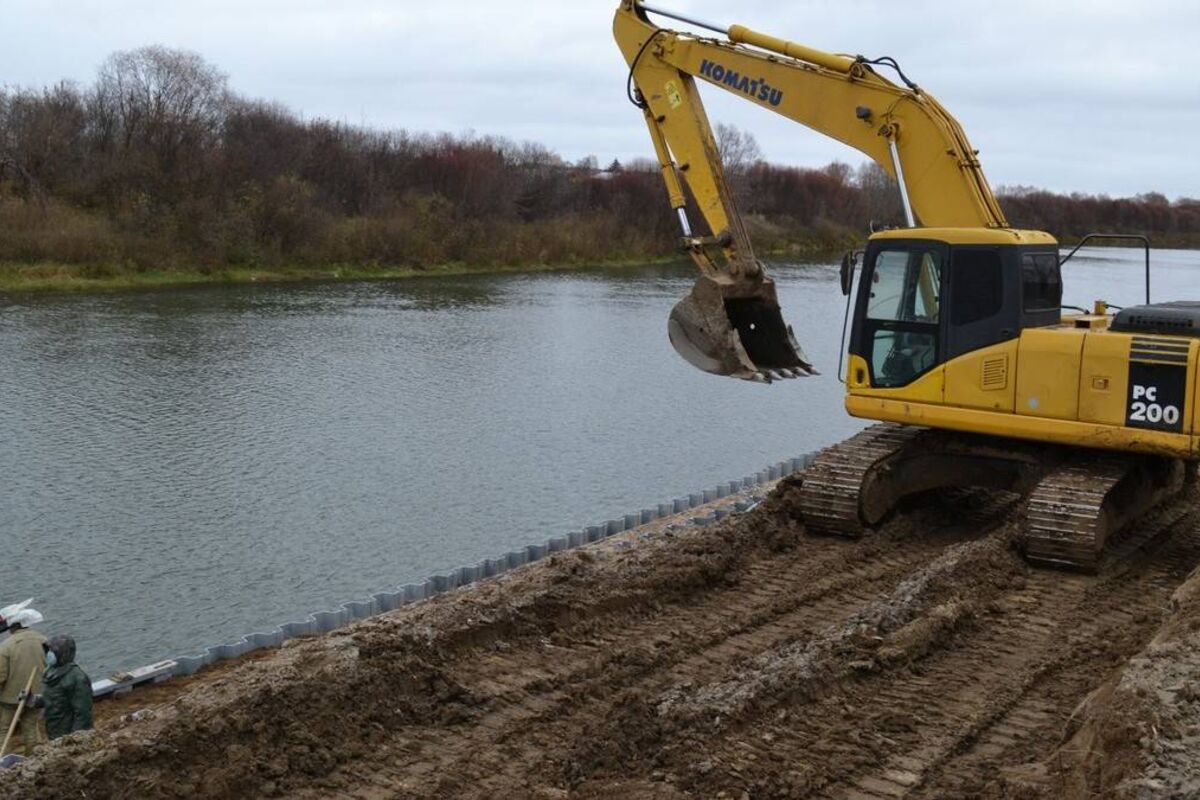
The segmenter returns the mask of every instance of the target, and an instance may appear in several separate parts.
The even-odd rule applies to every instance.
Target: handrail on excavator
[[[1151,302],[1150,241],[1146,235],[1136,234],[1090,233],[1083,237],[1067,256],[1062,258],[1059,263],[1060,268],[1068,261],[1083,247],[1090,241],[1099,239],[1112,241],[1127,240],[1141,242],[1144,254],[1145,302],[1148,306]]]

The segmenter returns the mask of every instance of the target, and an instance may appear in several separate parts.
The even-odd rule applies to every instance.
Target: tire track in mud
[[[794,550],[771,554],[739,571],[735,580],[683,602],[633,615],[623,613],[580,619],[580,634],[568,626],[555,632],[555,641],[545,640],[483,660],[468,660],[447,669],[447,677],[477,698],[485,709],[467,725],[426,734],[418,746],[407,740],[384,755],[390,776],[442,776],[438,783],[411,796],[483,796],[522,785],[529,778],[530,761],[511,757],[514,753],[539,752],[546,742],[585,743],[603,729],[598,723],[634,696],[652,696],[682,682],[704,680],[716,674],[735,675],[737,666],[754,655],[811,635],[852,615],[961,537],[953,532],[917,535],[907,521],[864,541],[806,536]],[[560,747],[561,757],[540,758],[550,783],[570,783],[579,776],[580,766]],[[996,514],[997,503],[958,510],[975,524]],[[360,797],[395,796],[368,790],[354,794]]]
[[[746,790],[752,797],[813,796],[875,800],[879,798],[977,796],[996,785],[998,765],[1016,766],[1046,756],[1059,740],[1072,708],[1106,673],[1145,644],[1165,612],[1172,591],[1200,561],[1197,516],[1191,514],[1171,524],[1172,538],[1157,537],[1146,551],[1134,553],[1131,561],[1113,563],[1098,578],[1032,570],[1021,586],[988,602],[973,626],[948,638],[907,671],[866,673],[851,679],[831,696],[804,707],[796,722],[781,724],[762,712],[709,749],[706,776],[695,776],[685,784],[691,790],[714,783],[733,797]]]
[[[1064,788],[1053,782],[1041,764],[1061,741],[1079,702],[1114,669],[1143,648],[1169,611],[1172,593],[1200,564],[1200,515],[1185,508],[1166,508],[1163,521],[1149,520],[1135,539],[1114,548],[1103,571],[1095,578],[1074,578],[1084,586],[1073,591],[1079,603],[1049,620],[1053,634],[1046,659],[1039,662],[1005,702],[998,703],[974,730],[970,730],[929,775],[920,797],[946,796],[948,792],[981,794],[990,785],[994,786],[997,762],[1009,767],[1011,782],[1033,784],[1058,797]],[[1030,581],[1043,582],[1054,575],[1033,572]]]

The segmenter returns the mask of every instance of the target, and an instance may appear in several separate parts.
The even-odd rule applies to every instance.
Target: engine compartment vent
[[[1008,360],[1008,355],[988,357],[983,359],[981,385],[983,390],[1001,390],[1007,388]]]
[[[1169,302],[1127,307],[1117,313],[1109,329],[1114,332],[1143,333],[1193,337],[1200,338],[1200,301],[1175,301]]]

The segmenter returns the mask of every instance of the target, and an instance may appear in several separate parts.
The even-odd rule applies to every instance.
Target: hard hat
[[[5,620],[10,626],[19,624],[24,627],[28,627],[44,621],[43,614],[32,608],[23,607],[11,615],[5,616]]]
[[[33,601],[33,597],[22,602],[11,604],[0,609],[0,620],[9,620],[11,616],[28,607]]]

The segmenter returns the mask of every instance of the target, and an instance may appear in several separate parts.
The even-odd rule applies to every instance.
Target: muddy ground
[[[102,731],[64,739],[0,778],[0,797],[581,798],[921,798],[1200,797],[1200,577],[1184,583],[1200,562],[1200,505],[1192,495],[1155,512],[1114,548],[1099,575],[1089,576],[1029,569],[1015,550],[1012,497],[948,492],[911,504],[882,530],[858,541],[809,536],[796,521],[797,483],[786,479],[760,508],[709,527],[662,532],[631,547],[598,546],[567,552],[485,583],[128,698],[102,710]]]

